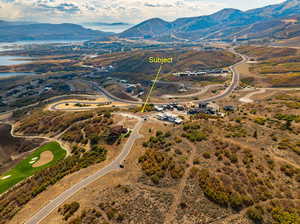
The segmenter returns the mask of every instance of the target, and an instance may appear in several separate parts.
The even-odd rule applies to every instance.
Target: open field
[[[250,85],[257,87],[300,87],[300,50],[298,49],[282,47],[263,47],[247,46],[243,46],[238,48],[239,53],[245,54],[255,60],[255,63],[240,65],[238,68],[241,74],[241,80],[243,84]]]
[[[31,176],[39,171],[48,167],[50,167],[58,162],[64,158],[66,154],[66,151],[60,147],[60,145],[56,142],[50,142],[52,143],[48,143],[34,151],[31,155],[26,158],[19,163],[13,168],[7,172],[2,175],[0,179],[0,193],[4,192],[16,184],[28,177]],[[53,154],[53,159],[47,163],[43,164],[40,164],[40,166],[34,166],[35,162],[40,163],[39,161],[41,158],[41,154],[49,151]]]

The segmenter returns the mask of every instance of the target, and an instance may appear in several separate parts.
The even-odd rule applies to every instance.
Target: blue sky
[[[68,22],[81,23],[93,21],[104,22],[125,22],[134,24],[153,17],[159,17],[170,21],[180,17],[198,16],[210,14],[224,8],[235,8],[245,10],[283,2],[285,0],[196,0],[0,0],[0,19],[17,20],[23,20],[58,23],[63,22]]]

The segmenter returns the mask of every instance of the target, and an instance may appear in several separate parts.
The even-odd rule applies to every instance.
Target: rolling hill
[[[18,22],[14,22],[0,21],[0,42],[9,42],[29,40],[88,40],[96,38],[99,38],[111,35],[113,33],[108,33],[100,31],[85,28],[79,25],[66,23],[62,24],[37,23]]]
[[[142,38],[158,40],[169,40],[173,39],[182,40],[209,40],[214,39],[223,40],[246,39],[261,39],[265,38],[272,39],[284,39],[293,38],[300,35],[300,0],[288,0],[280,4],[272,5],[261,8],[245,11],[234,9],[224,9],[213,14],[204,16],[184,18],[180,18],[172,22],[168,22],[158,18],[151,19],[143,22],[118,35],[123,38]]]

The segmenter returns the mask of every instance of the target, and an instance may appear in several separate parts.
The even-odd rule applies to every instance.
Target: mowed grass
[[[56,142],[51,142],[42,146],[37,149],[30,155],[26,158],[20,162],[13,168],[1,176],[0,177],[0,193],[2,193],[26,178],[31,176],[37,172],[46,168],[50,167],[55,164],[66,156],[66,150],[65,150]],[[37,157],[38,158],[34,161],[39,161],[41,153],[45,151],[51,151],[53,154],[53,160],[50,162],[46,164],[39,167],[32,167],[33,164],[30,164],[30,162],[33,158]],[[6,176],[10,176],[9,178],[1,180],[1,178]]]

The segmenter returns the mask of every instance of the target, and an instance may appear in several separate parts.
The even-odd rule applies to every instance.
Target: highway
[[[143,119],[137,116],[127,114],[123,113],[117,113],[121,116],[133,118],[139,120],[134,127],[132,132],[130,136],[124,146],[120,154],[111,163],[90,176],[82,180],[56,197],[56,198],[50,201],[47,205],[42,208],[28,220],[25,224],[37,224],[41,222],[45,218],[53,211],[63,204],[66,200],[73,196],[76,193],[82,189],[95,181],[100,178],[116,170],[120,169],[120,164],[122,164],[130,152],[136,140],[141,137],[139,133],[140,130],[143,125]]]

